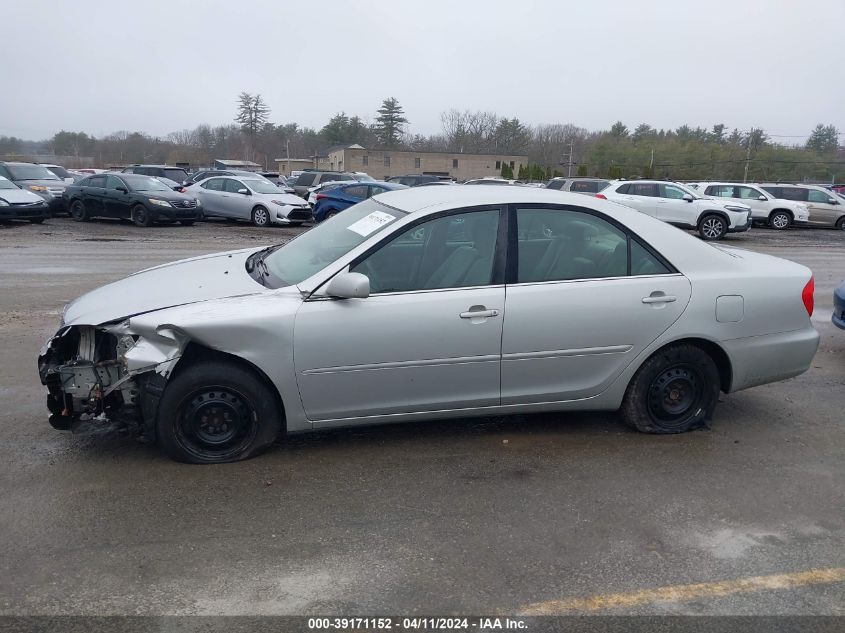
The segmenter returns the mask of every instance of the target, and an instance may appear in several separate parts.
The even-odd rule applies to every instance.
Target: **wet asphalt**
[[[753,231],[727,238],[726,243],[784,257],[810,266],[816,277],[816,317],[822,344],[809,372],[794,379],[722,397],[710,429],[677,436],[645,436],[624,428],[613,415],[559,414],[456,420],[344,430],[294,437],[254,461],[202,468],[170,462],[154,447],[115,432],[79,436],[51,429],[35,364],[39,348],[56,329],[63,303],[93,288],[146,267],[189,256],[286,240],[302,229],[263,229],[220,222],[140,229],[126,223],[104,221],[80,224],[61,218],[39,226],[20,223],[0,225],[0,589],[0,614],[514,614],[538,603],[609,594],[630,594],[649,589],[845,567],[845,332],[831,326],[832,288],[845,277],[845,234],[827,230]],[[608,614],[845,614],[845,582],[817,582],[785,588],[677,598],[593,611]]]

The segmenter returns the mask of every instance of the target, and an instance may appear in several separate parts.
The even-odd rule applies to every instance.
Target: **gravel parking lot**
[[[76,296],[139,269],[184,257],[284,240],[303,229],[263,229],[220,222],[138,229],[131,224],[107,221],[78,224],[61,217],[42,225],[0,224],[0,423],[4,432],[0,464],[0,614],[445,614],[452,613],[769,614],[845,614],[845,333],[830,325],[833,287],[845,277],[845,233],[825,230],[753,231],[728,237],[724,243],[792,259],[813,269],[816,281],[816,324],[822,344],[810,371],[794,379],[722,397],[712,428],[678,436],[646,436],[624,429],[612,415],[541,415],[459,420],[336,431],[292,438],[254,461],[213,467],[184,466],[167,460],[156,448],[121,434],[71,435],[48,427],[44,393],[34,366],[39,348],[56,329],[62,305]],[[781,587],[720,584],[775,574],[790,579]],[[655,597],[641,592],[664,587],[677,588]],[[697,583],[713,583],[714,591],[690,590]]]

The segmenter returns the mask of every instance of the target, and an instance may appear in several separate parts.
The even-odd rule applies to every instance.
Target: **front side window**
[[[808,198],[807,198],[809,202],[830,204],[830,200],[833,196],[829,193],[816,190],[809,190],[808,193]]]
[[[738,197],[741,199],[747,199],[756,200],[762,195],[760,191],[752,187],[743,186],[739,186],[736,188],[738,191]]]
[[[517,208],[517,283],[524,283],[619,277],[633,275],[666,274],[672,271],[634,237],[607,221],[594,215],[577,211],[545,208]]]
[[[669,199],[683,199],[684,195],[689,195],[685,191],[677,187],[670,185],[660,185],[661,191],[661,197]]]
[[[104,188],[105,186],[106,176],[93,176],[87,181],[86,185],[91,187]]]
[[[488,285],[492,282],[499,217],[499,210],[484,210],[454,214],[433,219],[406,229],[363,260],[352,267],[350,271],[365,274],[370,280],[371,293],[398,292]]]
[[[241,190],[248,189],[244,184],[237,180],[229,178],[225,178],[224,183],[223,190],[228,193],[237,193]]]
[[[106,177],[105,189],[115,190],[119,187],[125,187],[124,183],[118,178],[110,175]]]

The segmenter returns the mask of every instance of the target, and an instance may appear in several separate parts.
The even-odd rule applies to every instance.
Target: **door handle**
[[[484,309],[482,306],[482,309],[470,310],[462,312],[458,315],[463,319],[484,318],[492,317],[500,315],[498,309]]]
[[[678,299],[674,296],[654,293],[650,296],[642,298],[642,304],[662,304],[674,302]]]

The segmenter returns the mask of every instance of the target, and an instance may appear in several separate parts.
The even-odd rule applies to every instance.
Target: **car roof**
[[[410,213],[436,208],[452,208],[476,206],[527,203],[573,204],[584,206],[585,195],[543,188],[515,186],[511,187],[493,186],[456,187],[416,187],[383,193],[377,196],[378,201],[397,209]]]

